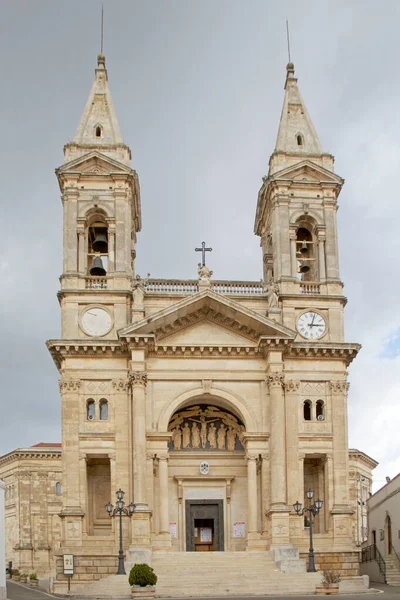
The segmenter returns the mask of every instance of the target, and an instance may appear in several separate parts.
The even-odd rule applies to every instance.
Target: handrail
[[[366,547],[362,549],[361,554],[361,562],[364,563],[369,562],[375,560],[377,563],[380,571],[384,579],[385,584],[386,582],[386,563],[376,545],[372,543],[372,545]]]
[[[390,547],[391,553],[393,552],[397,560],[399,565],[399,570],[400,568],[400,558],[395,549],[391,541],[390,543]]]

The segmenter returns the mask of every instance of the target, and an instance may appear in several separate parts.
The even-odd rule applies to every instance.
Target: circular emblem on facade
[[[202,461],[200,464],[200,473],[203,475],[207,475],[209,472],[209,463],[206,461]]]

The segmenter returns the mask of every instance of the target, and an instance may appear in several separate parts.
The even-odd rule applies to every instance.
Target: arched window
[[[93,399],[89,399],[86,404],[87,410],[87,419],[90,420],[94,420],[95,418],[95,403]]]
[[[308,421],[311,420],[311,401],[309,400],[305,400],[303,404],[303,418]]]
[[[89,275],[96,277],[102,277],[106,276],[108,269],[109,239],[108,241],[108,227],[106,221],[106,216],[103,210],[99,208],[94,208],[88,216],[87,225],[87,237],[88,259],[87,267]]]
[[[97,125],[95,128],[95,136],[98,138],[100,138],[102,134],[102,129],[100,125]]]
[[[297,230],[296,243],[296,255],[299,277],[303,281],[313,281],[316,279],[315,270],[315,266],[314,245],[312,233],[310,231],[306,226],[300,225]]]
[[[298,147],[299,146],[303,146],[303,138],[301,134],[297,134],[296,139]]]
[[[324,403],[322,400],[318,400],[316,404],[316,416],[317,420],[323,421],[325,417],[324,412]]]
[[[108,401],[104,399],[101,399],[100,402],[100,420],[107,420],[108,418]]]
[[[61,484],[60,482],[56,482],[56,495],[59,496],[61,495]]]

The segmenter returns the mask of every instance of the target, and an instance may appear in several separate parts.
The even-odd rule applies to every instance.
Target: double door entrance
[[[195,551],[199,552],[212,551],[224,551],[223,500],[186,500],[185,504],[186,514],[186,551]]]

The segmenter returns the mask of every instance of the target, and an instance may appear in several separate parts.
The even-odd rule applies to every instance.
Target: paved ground
[[[40,590],[31,588],[29,586],[13,582],[9,580],[7,583],[7,598],[10,600],[49,600],[49,598],[57,598]],[[400,587],[389,586],[382,584],[372,583],[373,588],[377,591],[371,591],[365,595],[339,595],[340,600],[356,600],[356,597],[367,600],[400,600]],[[282,600],[287,597],[290,600],[310,600],[310,596],[298,596],[292,595],[290,596],[256,596],[257,600]],[[235,600],[254,600],[255,597],[241,598],[235,597]],[[229,597],[213,598],[212,600],[228,600]],[[198,600],[197,598],[193,597],[193,600]],[[315,595],[311,598],[317,598]]]

